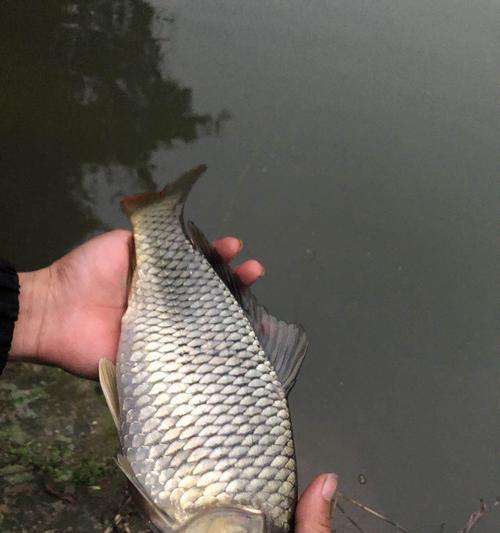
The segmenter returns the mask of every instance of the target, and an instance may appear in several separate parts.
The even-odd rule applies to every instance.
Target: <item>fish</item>
[[[121,452],[115,460],[127,478],[134,497],[154,530],[163,533],[284,533],[292,530],[297,494],[296,460],[287,396],[294,383],[308,347],[307,336],[301,327],[275,318],[257,301],[194,223],[184,220],[184,206],[190,190],[205,170],[203,164],[184,174],[160,191],[124,197],[121,204],[132,224],[134,248],[127,308],[122,320],[116,367],[108,358],[99,361],[99,378],[105,398],[118,431]]]

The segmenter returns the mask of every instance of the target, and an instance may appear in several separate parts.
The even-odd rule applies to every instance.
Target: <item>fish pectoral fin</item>
[[[108,359],[102,358],[99,362],[99,380],[107,404],[116,427],[119,431],[119,404],[116,380],[116,366]]]
[[[176,523],[168,514],[168,513],[156,505],[147,494],[135,475],[128,459],[119,453],[116,458],[116,463],[125,475],[130,483],[135,493],[136,502],[142,507],[142,510],[161,533],[170,533],[174,531],[174,527]]]
[[[193,245],[206,259],[247,314],[256,335],[268,359],[273,366],[284,389],[288,393],[294,384],[301,365],[307,351],[308,343],[307,336],[300,326],[293,324],[289,324],[269,314],[265,307],[259,304],[257,300],[248,288],[244,287],[238,277],[226,262],[221,257],[201,231],[193,222],[189,221],[187,225],[187,233]]]

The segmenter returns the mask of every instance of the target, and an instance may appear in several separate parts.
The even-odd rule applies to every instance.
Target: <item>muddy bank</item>
[[[8,365],[0,382],[0,530],[5,533],[38,532],[54,533],[77,531],[96,532],[127,531],[128,526],[134,533],[148,531],[127,497],[126,482],[117,469],[113,460],[118,448],[117,436],[99,387],[96,383],[73,377],[60,370],[29,365]]]

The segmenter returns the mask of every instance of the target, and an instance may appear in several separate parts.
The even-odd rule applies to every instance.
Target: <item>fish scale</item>
[[[242,509],[260,513],[265,517],[266,531],[289,531],[296,495],[296,482],[294,449],[285,388],[262,346],[246,311],[203,253],[193,245],[182,222],[182,212],[186,191],[174,187],[156,201],[149,195],[147,201],[134,199],[131,213],[134,235],[136,260],[127,309],[122,321],[122,330],[117,359],[116,378],[120,442],[123,455],[130,466],[134,482],[142,495],[170,520],[170,526],[161,531],[176,531],[206,509]],[[235,526],[226,531],[248,531]]]

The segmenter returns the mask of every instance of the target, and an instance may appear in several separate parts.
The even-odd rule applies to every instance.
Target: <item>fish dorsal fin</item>
[[[116,427],[119,431],[119,404],[117,387],[116,382],[116,366],[108,359],[102,358],[99,362],[99,380],[107,404]]]
[[[155,526],[163,533],[173,533],[175,522],[164,510],[159,508],[151,499],[147,494],[137,479],[129,462],[123,455],[118,454],[116,458],[116,463],[125,475],[133,488],[135,492],[135,497],[136,501],[142,508],[142,510],[153,524]]]
[[[238,277],[233,272],[227,262],[223,260],[218,252],[211,244],[202,232],[192,221],[188,221],[186,225],[187,234],[195,248],[204,256],[221,279],[239,303],[242,305],[243,295],[245,289]]]
[[[232,270],[193,222],[189,221],[186,226],[188,235],[195,248],[202,253],[247,314],[254,330],[268,359],[274,368],[287,394],[294,385],[299,370],[306,353],[308,345],[308,341],[305,333],[301,327],[294,324],[289,324],[276,318],[267,311],[264,306],[260,305],[249,289],[244,287],[238,277]]]

